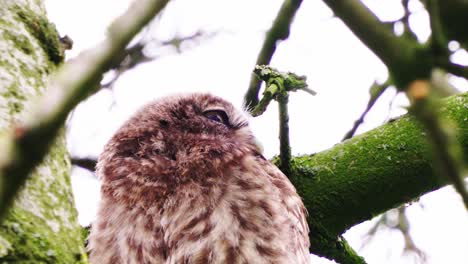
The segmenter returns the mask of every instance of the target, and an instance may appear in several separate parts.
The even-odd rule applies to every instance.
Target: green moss
[[[24,107],[23,103],[20,101],[9,101],[8,104],[8,106],[10,110],[10,114],[13,115],[20,113],[23,111]]]
[[[57,236],[53,230],[47,226],[43,219],[26,210],[22,210],[16,207],[10,212],[9,217],[5,220],[1,227],[1,236],[12,245],[8,251],[8,254],[0,257],[0,261],[5,261],[8,263],[46,263],[50,264],[69,263],[84,263],[85,259],[81,259],[83,255],[79,250],[74,254],[68,253],[68,246],[77,247],[64,236],[56,240],[48,239]],[[76,256],[80,256],[80,259],[76,259]]]
[[[12,245],[6,240],[4,238],[0,237],[0,258],[7,255],[10,250],[12,249]]]
[[[11,28],[13,25],[11,21],[9,20],[4,19],[3,11],[5,10],[0,10],[0,27],[5,28]]]
[[[42,163],[31,174],[11,209],[0,226],[0,263],[88,263],[80,227],[77,221],[77,214],[72,193],[70,179],[70,172],[71,166],[65,146],[64,131],[62,131]],[[5,84],[0,91],[0,95],[5,102],[1,111],[7,114],[7,118],[15,121],[22,116],[23,109],[29,105],[33,95],[41,94],[45,86],[43,81],[51,70],[55,69],[57,64],[63,61],[63,56],[58,35],[53,24],[47,23],[47,18],[36,14],[26,8],[19,7],[17,3],[12,2],[5,8],[0,8],[0,37],[11,49],[0,57],[0,66],[7,76]],[[29,63],[40,56],[45,58],[43,63]],[[16,22],[12,25],[4,26],[12,22],[4,20],[8,17]],[[3,17],[4,12],[11,12]],[[23,24],[27,31],[22,30]],[[40,49],[35,43],[39,43]]]
[[[422,177],[426,175],[432,175],[432,169],[430,165],[430,151],[420,128],[412,118],[406,117],[384,127],[354,138],[348,142],[337,145],[332,149],[313,156],[303,156],[296,159],[293,166],[298,176],[292,179],[304,197],[308,197],[307,203],[320,206],[314,210],[321,213],[314,215],[313,220],[321,219],[326,222],[326,226],[334,233],[339,234],[354,224],[370,218],[381,213],[386,210],[406,201],[401,193],[411,194],[411,197],[416,197],[441,185],[436,177]],[[423,185],[427,188],[415,192],[415,185]],[[414,166],[411,171],[408,167],[408,161]],[[422,174],[419,178],[417,174]]]
[[[309,213],[310,239],[313,246],[312,252],[321,255],[326,255],[328,246],[323,246],[325,242],[332,243],[339,235],[352,226],[376,216],[385,211],[418,198],[423,194],[441,187],[447,184],[446,180],[438,175],[434,170],[430,145],[427,142],[424,131],[415,119],[407,115],[395,121],[336,145],[330,149],[314,155],[306,155],[293,158],[290,178],[303,199]],[[456,125],[457,137],[466,161],[468,154],[468,92],[444,99],[441,114]]]
[[[50,61],[57,65],[58,65],[64,61],[64,51],[62,47],[60,42],[60,38],[56,28],[54,24],[49,22],[47,18],[38,15],[30,10],[16,6],[16,13],[24,24],[26,28],[38,41],[43,50],[45,51]]]
[[[28,65],[20,60],[16,60],[20,67],[14,67],[5,60],[0,57],[0,67],[3,71],[8,73],[12,76],[22,76],[23,81],[27,82],[31,88],[35,88],[38,93],[42,92],[46,88],[43,82],[41,77],[45,72],[40,68],[32,68],[32,65]],[[17,98],[18,100],[25,101],[28,99],[28,95],[25,94],[20,86],[19,81],[15,81],[7,87],[3,87],[0,90],[0,95],[5,98]]]
[[[25,95],[20,88],[18,82],[15,82],[10,85],[10,86],[4,88],[6,88],[0,95],[4,98],[15,98],[19,100],[25,100],[27,99]]]
[[[8,110],[10,114],[12,117],[16,116],[24,110],[24,103],[27,98],[20,88],[18,83],[16,82],[15,82],[10,85],[6,87],[1,91],[0,95],[3,99],[7,100],[7,104]]]
[[[13,42],[15,47],[16,47],[20,50],[27,55],[29,55],[34,58],[37,58],[34,48],[31,44],[30,42],[25,36],[16,34],[11,31],[6,30],[4,31],[3,32],[2,37],[7,40],[9,40]]]
[[[87,263],[87,258],[83,246],[85,242],[82,238],[81,229],[77,223],[77,215],[71,190],[69,175],[70,163],[67,159],[66,149],[64,147],[63,132],[55,143],[45,161],[50,172],[45,173],[39,169],[35,171],[28,181],[24,191],[25,199],[19,199],[11,210],[0,228],[0,236],[11,245],[6,254],[0,255],[0,262],[5,261],[9,263],[55,263],[59,264],[78,263]]]

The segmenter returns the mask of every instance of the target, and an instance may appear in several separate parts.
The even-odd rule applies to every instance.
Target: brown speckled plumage
[[[99,160],[97,172],[102,182],[102,197],[97,219],[93,225],[89,241],[90,259],[92,264],[175,263],[309,263],[309,246],[305,207],[291,183],[277,168],[262,156],[244,115],[223,99],[207,94],[192,94],[163,98],[144,107],[122,126],[107,144]]]

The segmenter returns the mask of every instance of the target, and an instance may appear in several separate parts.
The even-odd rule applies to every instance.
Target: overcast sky
[[[177,92],[208,91],[225,98],[240,107],[249,82],[249,78],[264,37],[282,2],[277,0],[238,1],[216,0],[178,0],[169,4],[159,24],[155,27],[156,37],[161,40],[171,39],[174,35],[187,36],[201,29],[207,32],[217,32],[215,36],[190,47],[185,47],[182,54],[177,54],[171,50],[157,51],[160,57],[153,62],[142,65],[122,76],[115,85],[112,91],[104,90],[78,106],[71,119],[68,143],[71,153],[76,156],[97,156],[110,136],[138,107],[155,98]],[[303,2],[294,22],[289,39],[279,45],[271,65],[281,70],[307,75],[309,86],[318,93],[315,97],[300,92],[290,95],[290,134],[293,154],[312,153],[326,149],[339,142],[365,108],[368,98],[368,89],[375,80],[384,81],[387,75],[385,66],[337,19],[333,18],[330,10],[319,0]],[[426,195],[419,202],[409,206],[408,211],[412,226],[412,234],[418,246],[429,254],[428,263],[462,263],[468,259],[468,217],[458,196],[449,187],[440,191]],[[56,24],[61,34],[70,36],[74,41],[74,49],[68,52],[68,58],[75,56],[84,49],[91,47],[104,37],[107,25],[128,6],[128,0],[82,0],[78,1],[46,0],[50,20]],[[369,263],[413,263],[413,256],[401,257],[403,238],[397,231],[381,231],[369,246],[359,251]],[[99,186],[94,176],[81,169],[75,169],[72,176],[80,223],[87,224],[94,218],[96,203],[99,198]],[[382,124],[389,118],[405,113],[406,99],[402,95],[395,96],[395,89],[388,89],[367,117],[359,132],[366,131]],[[273,104],[263,116],[250,120],[255,133],[264,146],[266,156],[270,157],[279,152],[277,110]],[[367,4],[384,20],[395,20],[402,16],[403,10],[396,0],[367,0]],[[417,1],[411,1],[411,7],[415,14],[411,17],[412,26],[418,29],[420,40],[426,40],[429,34],[427,15]],[[345,236],[356,250],[360,249],[363,235],[371,225],[369,221],[351,229]],[[468,90],[467,82],[455,78],[454,82],[462,90]],[[468,63],[468,56],[462,52],[457,57],[458,62]]]

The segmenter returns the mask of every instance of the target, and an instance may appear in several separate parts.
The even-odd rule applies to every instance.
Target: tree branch
[[[96,158],[84,158],[72,157],[71,160],[72,165],[80,167],[88,170],[94,173],[96,168],[97,160]]]
[[[264,113],[269,104],[274,98],[276,101],[281,93],[301,90],[308,93],[312,95],[316,95],[316,92],[308,88],[305,76],[300,76],[294,73],[290,72],[281,72],[274,68],[269,66],[263,65],[257,65],[253,72],[257,75],[260,80],[265,81],[266,87],[261,100],[251,111],[252,116],[256,117]]]
[[[434,94],[431,90],[438,89],[426,81],[415,81],[410,86],[407,93],[412,102],[410,109],[410,113],[414,115],[421,123],[427,132],[429,141],[432,151],[436,167],[441,176],[446,177],[454,186],[457,191],[461,196],[467,210],[468,208],[468,193],[461,175],[461,171],[463,167],[460,156],[461,154],[458,144],[453,138],[452,131],[448,131],[447,126],[447,120],[443,120],[438,112],[438,107]]]
[[[440,58],[435,60],[435,64],[439,67],[454,75],[468,79],[468,67],[458,64],[454,63],[449,60],[449,58]]]
[[[69,112],[98,85],[102,75],[114,61],[114,55],[122,52],[134,36],[158,13],[164,8],[169,0],[142,0],[133,3],[125,14],[116,19],[113,24],[109,27],[108,36],[103,42],[94,49],[86,52],[63,66],[53,80],[49,91],[42,100],[38,107],[29,117],[25,123],[17,125],[2,149],[7,154],[0,157],[0,219],[2,219],[20,187],[21,187],[32,170],[43,158],[64,122]]]
[[[323,0],[332,10],[364,44],[378,56],[388,68],[391,74],[391,78],[398,89],[404,90],[411,81],[418,79],[429,79],[433,64],[431,60],[432,57],[431,50],[426,47],[419,44],[416,40],[402,36],[401,37],[395,36],[392,29],[383,23],[359,0]]]
[[[315,96],[316,92],[308,88],[307,85],[305,76],[299,76],[291,72],[285,73],[279,71],[271,67],[263,65],[261,66],[257,65],[254,70],[259,79],[266,82],[266,87],[261,100],[251,111],[252,116],[257,116],[262,114],[273,99],[277,101],[279,105],[279,128],[280,150],[280,161],[279,168],[287,175],[289,175],[290,171],[291,150],[289,138],[289,123],[288,105],[289,92],[292,91],[302,90]]]
[[[278,44],[280,40],[284,40],[288,38],[291,24],[297,11],[302,3],[302,0],[285,0],[278,13],[274,21],[272,26],[266,35],[262,48],[257,58],[256,65],[267,65],[269,64]],[[249,86],[244,98],[244,105],[250,110],[254,108],[259,102],[258,95],[262,81],[258,79],[256,75],[252,73]]]
[[[309,213],[310,239],[313,246],[311,250],[314,254],[329,257],[325,248],[321,247],[323,240],[318,234],[335,239],[346,230],[352,226],[409,201],[416,199],[423,194],[437,189],[448,184],[448,181],[440,177],[434,169],[432,158],[432,150],[424,134],[424,130],[414,117],[408,115],[337,145],[330,149],[314,155],[307,155],[293,158],[290,178],[303,199]],[[468,92],[442,99],[441,115],[450,120],[456,125],[457,141],[461,146],[464,162],[468,163],[468,123],[465,119],[468,115]]]

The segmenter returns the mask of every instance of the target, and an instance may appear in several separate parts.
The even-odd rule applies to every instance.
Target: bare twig
[[[404,240],[404,244],[403,253],[406,254],[413,253],[420,259],[424,261],[427,257],[426,253],[417,246],[411,236],[410,231],[410,224],[408,218],[406,214],[406,206],[400,206],[399,208],[392,211],[397,213],[397,221],[392,221],[393,217],[389,217],[390,212],[384,213],[377,221],[368,231],[364,236],[364,241],[361,247],[361,249],[369,245],[369,243],[376,235],[378,230],[386,228],[388,229],[397,230],[401,232],[403,236]]]
[[[373,239],[377,233],[377,232],[381,227],[385,227],[387,226],[386,221],[387,223],[388,212],[383,214],[380,217],[364,235],[363,234],[362,241],[363,241],[361,246],[360,249],[361,250],[367,246],[369,245],[369,244]]]
[[[454,75],[468,79],[468,67],[463,65],[458,64],[451,62],[449,58],[445,57],[442,57],[435,60],[435,64],[439,67]]]
[[[72,157],[71,160],[72,165],[80,167],[88,170],[92,172],[94,172],[96,167],[97,161],[97,159],[95,158],[84,158]]]
[[[398,229],[403,235],[405,244],[404,245],[403,253],[406,254],[413,253],[420,259],[421,259],[423,263],[424,261],[427,257],[426,253],[417,246],[414,241],[410,233],[410,223],[406,213],[406,206],[402,206],[397,209],[398,211],[398,220],[397,224],[394,228],[394,229]]]
[[[389,84],[388,80],[387,82],[381,85],[380,85],[376,82],[373,83],[369,90],[370,96],[368,103],[366,108],[359,118],[355,121],[353,126],[345,135],[342,140],[343,141],[353,137],[359,126],[363,123],[364,119],[367,114],[371,109],[380,96],[381,96],[389,85]]]
[[[8,154],[1,157],[0,164],[0,218],[2,218],[13,200],[17,192],[37,164],[41,162],[49,147],[66,119],[69,112],[98,85],[102,75],[115,60],[114,55],[122,52],[134,36],[158,13],[164,8],[169,0],[142,0],[133,2],[127,12],[115,20],[113,24],[109,27],[108,36],[104,41],[95,48],[82,54],[77,58],[64,65],[59,71],[51,83],[51,87],[38,106],[36,111],[32,111],[31,116],[22,124],[18,124],[9,138],[3,151]]]
[[[202,40],[205,40],[213,37],[217,35],[217,32],[205,32],[200,30],[187,36],[176,36],[171,39],[163,41],[147,36],[152,32],[147,31],[143,37],[135,44],[125,49],[117,63],[111,66],[109,70],[113,70],[115,74],[111,80],[101,85],[101,89],[108,89],[112,88],[114,84],[120,77],[125,72],[132,69],[138,65],[153,61],[161,57],[161,55],[154,55],[147,51],[148,49],[155,50],[164,49],[168,47],[173,47],[176,53],[182,53],[183,51],[182,46],[187,43],[192,42],[198,43]]]
[[[121,61],[122,62],[114,66],[110,69],[127,70],[134,68],[136,65],[152,61],[158,58],[158,56],[152,55],[146,50],[150,47],[153,49],[160,49],[166,47],[174,47],[175,51],[179,53],[183,52],[182,45],[188,42],[194,42],[198,41],[202,39],[207,39],[216,36],[217,32],[208,33],[200,30],[188,36],[176,36],[171,39],[163,41],[153,38],[143,37],[139,42],[132,46],[125,49],[123,55],[125,59]]]
[[[278,94],[277,100],[279,107],[279,129],[280,151],[280,168],[288,177],[290,174],[291,150],[289,136],[289,125],[288,102],[288,98],[289,96],[286,90]]]
[[[303,0],[285,0],[282,5],[270,29],[267,33],[261,50],[256,61],[256,65],[267,65],[269,64],[279,42],[279,41],[287,39],[289,35],[291,25],[295,15]],[[254,73],[251,76],[249,87],[244,98],[244,103],[247,109],[252,109],[259,103],[258,94],[260,90],[261,82]]]

